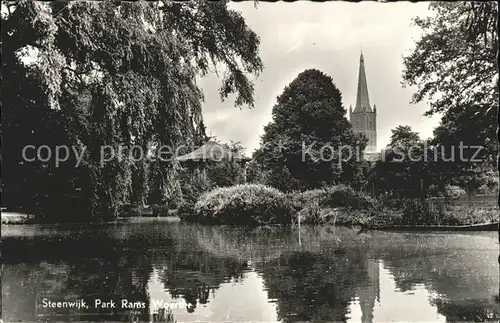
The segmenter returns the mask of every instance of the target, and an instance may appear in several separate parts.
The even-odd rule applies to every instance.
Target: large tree
[[[346,111],[342,104],[341,93],[334,84],[332,78],[315,69],[309,69],[301,73],[284,89],[272,111],[273,121],[265,127],[265,132],[261,140],[261,147],[255,153],[256,160],[267,170],[270,183],[284,190],[311,188],[323,185],[344,182],[354,183],[358,180],[361,173],[356,155],[358,148],[361,153],[366,144],[366,138],[354,134],[350,124],[345,115]],[[349,157],[349,149],[353,156]],[[349,160],[343,161],[342,156]]]
[[[377,161],[375,165],[370,171],[368,178],[369,182],[376,187],[379,192],[391,192],[397,195],[406,196],[420,196],[425,192],[425,188],[432,184],[431,174],[429,172],[430,166],[430,162],[426,154],[424,153],[427,148],[425,141],[421,140],[419,134],[413,131],[410,126],[405,126],[401,125],[392,130],[390,141],[383,153],[382,159]]]
[[[196,76],[208,73],[211,65],[222,64],[227,68],[220,91],[222,99],[235,92],[237,105],[253,105],[253,87],[246,74],[260,72],[263,66],[258,54],[259,37],[248,28],[240,14],[228,9],[226,2],[192,1],[180,4],[168,1],[150,2],[126,2],[112,1],[90,2],[59,1],[55,2],[14,1],[2,3],[3,90],[2,125],[2,159],[4,163],[2,188],[4,203],[25,207],[28,211],[47,215],[60,214],[69,219],[79,209],[85,219],[99,219],[115,215],[119,204],[130,200],[145,201],[148,173],[146,160],[114,159],[101,166],[100,147],[108,145],[115,147],[138,145],[145,151],[151,146],[193,144],[202,133],[202,93],[195,81]],[[53,148],[57,145],[88,148],[80,165],[76,169],[74,156],[57,168],[53,162],[25,162],[22,157],[22,149],[27,145],[47,145]],[[163,181],[168,182],[171,167],[168,162],[152,168]]]
[[[441,124],[434,133],[434,144],[444,146],[450,151],[462,145],[484,147],[477,156],[473,148],[464,152],[467,161],[448,165],[454,169],[452,177],[465,176],[471,178],[496,166],[494,157],[497,153],[496,133],[499,95],[498,90],[498,65],[497,61],[498,43],[497,23],[498,7],[497,2],[463,2],[434,2],[429,5],[433,14],[426,18],[416,18],[414,23],[422,29],[423,34],[412,53],[404,59],[405,70],[403,74],[404,84],[418,86],[413,101],[418,102],[428,100],[431,106],[426,115],[442,114]],[[482,162],[471,162],[473,158]]]
[[[414,101],[418,102],[430,98],[430,110],[426,113],[449,112],[455,109],[465,108],[470,106],[483,114],[489,113],[493,109],[498,106],[498,68],[496,58],[498,47],[497,20],[498,6],[495,1],[483,2],[462,1],[464,2],[431,2],[430,9],[434,12],[430,17],[414,19],[414,23],[422,29],[423,34],[412,53],[404,59],[405,70],[403,74],[404,83],[410,85],[416,85],[418,89],[414,96]]]

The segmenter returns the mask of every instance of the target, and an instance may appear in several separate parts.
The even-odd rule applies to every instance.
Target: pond
[[[380,232],[360,233],[348,228],[324,226],[295,228],[264,228],[253,230],[225,227],[159,223],[111,224],[99,226],[62,226],[20,225],[2,226],[3,267],[2,278],[2,315],[5,322],[28,321],[122,321],[195,322],[274,322],[321,321],[374,322],[399,321],[426,322],[465,321],[498,321],[500,314],[495,298],[499,287],[497,232],[457,233],[396,233]]]

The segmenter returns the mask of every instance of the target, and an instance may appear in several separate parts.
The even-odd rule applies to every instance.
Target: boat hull
[[[363,226],[363,229],[368,230],[396,231],[497,231],[499,223],[489,223],[487,224],[464,225],[462,226],[443,226],[421,225],[417,225],[413,226],[407,225],[369,225]]]

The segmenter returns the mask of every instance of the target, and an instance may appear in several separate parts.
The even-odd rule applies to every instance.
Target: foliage
[[[286,225],[291,224],[293,209],[285,194],[274,188],[256,184],[247,184],[230,187],[217,188],[202,195],[196,203],[194,209],[194,217],[192,220],[200,223],[242,225],[254,226],[252,225],[282,224]]]
[[[402,204],[401,206],[403,210],[400,224],[409,225],[427,225],[436,224],[436,223],[442,215],[438,212],[434,211],[430,208],[428,203],[424,200],[416,199],[401,199]]]
[[[446,185],[444,186],[444,190],[440,190],[440,187],[437,185],[431,185],[429,188],[429,195],[433,196],[449,198],[455,199],[460,197],[461,196],[466,194],[466,192],[462,187],[455,185]]]
[[[497,109],[493,114],[486,116],[479,114],[473,109],[467,109],[459,114],[453,114],[449,113],[444,116],[439,127],[435,128],[432,144],[435,150],[439,150],[438,154],[439,158],[435,164],[433,172],[437,175],[436,181],[453,185],[457,185],[471,189],[476,189],[494,180],[498,175],[495,157],[497,153],[496,136],[496,117]]]
[[[411,197],[430,195],[447,195],[446,191],[447,187],[456,186],[471,192],[480,187],[495,187],[498,176],[498,172],[494,170],[489,160],[485,161],[473,162],[470,158],[481,158],[480,153],[477,157],[471,156],[476,153],[477,148],[468,148],[461,143],[446,145],[435,138],[428,140],[421,140],[418,133],[412,131],[409,126],[399,126],[392,130],[392,136],[383,156],[370,171],[368,175],[369,186],[375,186],[380,191],[402,196]]]
[[[204,193],[211,190],[214,186],[212,181],[208,177],[206,173],[199,169],[193,170],[186,170],[182,171],[179,177],[180,184],[182,192],[182,203],[186,203],[192,205],[194,205],[200,196]]]
[[[180,178],[182,171],[176,164],[169,164],[165,165],[166,163],[159,161],[153,161],[151,164],[151,169],[149,173],[149,189],[148,204],[153,204],[164,205],[174,209],[178,207],[181,202],[182,204],[183,196]]]
[[[366,194],[362,192],[356,191],[350,187],[343,185],[336,186],[331,186],[320,189],[316,189],[303,192],[289,194],[293,201],[295,206],[306,205],[310,203],[316,204],[320,207],[346,207],[350,209],[368,209],[377,207],[377,201]]]
[[[29,215],[20,213],[16,213],[6,212],[2,211],[1,216],[1,224],[28,224],[33,221],[33,217]]]
[[[368,177],[369,185],[376,187],[378,191],[389,192],[401,196],[420,196],[432,182],[430,171],[428,156],[426,153],[427,147],[427,142],[421,140],[418,133],[412,131],[410,126],[399,126],[392,130],[390,141],[383,153],[383,158],[376,162],[375,166],[369,172]]]
[[[453,198],[457,198],[467,193],[459,186],[453,186],[447,185],[445,188],[445,192],[444,196],[447,197]]]
[[[496,207],[482,207],[472,206],[467,203],[461,204],[449,203],[437,200],[435,206],[431,207],[432,200],[407,197],[378,198],[379,203],[385,211],[383,215],[376,216],[369,220],[376,224],[403,225],[448,225],[452,226],[459,225],[466,225],[490,223],[498,220],[498,212]],[[452,190],[462,190],[456,187]]]
[[[419,86],[414,98],[415,103],[421,101],[428,96],[431,100],[431,110],[427,113],[446,112],[459,107],[474,106],[480,112],[484,114],[498,103],[498,88],[496,83],[498,76],[496,57],[498,46],[497,22],[498,6],[496,2],[489,1],[485,2],[434,2],[429,5],[434,14],[426,18],[415,18],[414,23],[423,30],[423,37],[418,41],[412,54],[404,59],[405,69],[403,77],[406,84]]]
[[[464,160],[437,163],[435,172],[441,175],[436,180],[443,183],[457,184],[456,179],[461,179],[473,188],[479,185],[481,174],[495,168],[496,161],[492,156],[497,154],[497,145],[496,134],[499,97],[498,92],[498,65],[497,61],[498,43],[497,21],[498,11],[498,4],[492,1],[480,2],[467,1],[465,2],[433,2],[430,6],[434,14],[426,18],[416,18],[415,23],[423,30],[423,35],[417,43],[414,51],[404,59],[405,70],[403,74],[404,84],[418,87],[412,101],[420,102],[426,99],[430,100],[430,110],[426,113],[430,115],[442,113],[441,125],[434,131],[433,146],[445,147],[449,155],[453,149],[457,155],[459,145],[470,146],[484,146],[477,156],[476,149],[464,149]]]
[[[315,188],[336,183],[355,181],[352,175],[357,174],[356,170],[359,166],[355,157],[345,161],[341,161],[340,148],[344,146],[354,149],[359,146],[361,152],[366,144],[366,139],[354,134],[348,121],[345,116],[346,111],[342,104],[341,93],[334,84],[332,78],[315,69],[309,69],[301,73],[288,85],[277,99],[277,103],[272,109],[273,121],[264,128],[265,132],[261,139],[261,147],[255,152],[254,157],[269,174],[269,185],[279,185],[280,189],[287,191],[291,190]],[[288,188],[284,182],[272,182],[288,172],[291,178]]]
[[[168,216],[169,214],[169,209],[168,205],[151,205],[153,216]]]
[[[223,161],[209,163],[207,166],[207,172],[209,179],[213,182],[215,186],[221,187],[225,187],[240,184],[243,182],[243,166],[235,161],[229,160],[221,160]],[[228,144],[226,143],[221,143],[222,146],[233,154],[239,154],[243,155],[245,150],[240,142],[232,142]]]
[[[2,70],[4,74],[2,117],[2,161],[9,170],[2,178],[2,202],[54,220],[101,220],[116,216],[119,204],[130,202],[162,203],[171,166],[147,164],[146,159],[114,159],[101,166],[101,147],[108,146],[112,148],[138,146],[147,152],[149,147],[167,145],[171,147],[195,143],[205,134],[201,111],[202,93],[195,81],[196,77],[210,72],[210,66],[220,64],[228,68],[219,91],[223,99],[236,92],[236,105],[253,105],[253,86],[245,74],[258,74],[263,65],[258,55],[259,37],[248,28],[240,14],[228,9],[226,2],[193,1],[183,4],[168,1],[152,2],[84,2],[62,1],[53,2],[9,1],[2,4]],[[76,157],[71,155],[59,168],[52,159],[47,162],[27,162],[22,160],[22,149],[27,145],[47,145],[53,149],[57,146],[76,147],[80,153],[86,148],[79,167],[75,167]],[[156,191],[149,195],[148,189]]]
[[[342,185],[334,186],[300,192],[289,193],[288,196],[294,208],[300,215],[301,223],[308,224],[322,224],[335,222],[336,224],[353,225],[367,221],[367,219],[382,211],[380,203],[363,192],[356,191],[349,187]]]
[[[251,160],[251,161],[247,163],[247,183],[259,184],[263,184],[264,182],[264,170],[261,164],[260,164],[254,160]]]
[[[413,145],[418,144],[421,140],[419,134],[413,131],[410,126],[403,126],[401,125],[391,130],[392,134],[391,133],[390,141],[387,148],[394,148],[398,147],[405,150],[406,153]]]
[[[498,213],[497,209],[493,209],[489,208],[461,206],[462,207],[453,207],[445,212],[441,221],[441,224],[452,225],[462,225],[481,224],[498,222]]]

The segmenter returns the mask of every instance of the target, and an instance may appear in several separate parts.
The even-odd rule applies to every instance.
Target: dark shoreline
[[[421,232],[430,231],[454,232],[467,231],[497,231],[499,224],[497,223],[489,223],[453,226],[439,225],[393,225],[389,224],[377,225],[364,224],[344,223],[338,222],[333,225],[346,227],[360,228],[361,232],[368,231],[408,231],[406,232],[417,231]],[[106,221],[98,223],[70,222],[49,223],[43,222],[37,222],[33,220],[22,223],[18,222],[12,223],[4,223],[2,220],[2,226],[42,225],[51,225],[65,227],[65,226],[86,225],[86,226],[99,225],[128,224],[152,223],[156,222],[167,223],[186,223],[176,216],[165,216],[161,217],[155,216],[133,216],[129,217],[120,217],[110,221]],[[315,224],[315,226],[332,225],[333,223],[326,222],[328,223]],[[259,226],[255,228],[264,228],[269,226]],[[314,225],[314,224],[310,224],[304,223],[305,226]],[[297,223],[292,226],[297,227]]]
[[[498,229],[499,223],[487,223],[483,224],[461,225],[457,226],[435,225],[365,225],[361,226],[363,231],[364,230],[395,231],[497,231]]]

